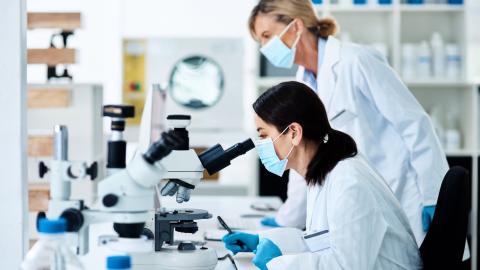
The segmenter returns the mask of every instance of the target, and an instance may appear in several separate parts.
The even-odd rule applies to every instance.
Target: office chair
[[[465,169],[457,166],[450,168],[442,181],[435,212],[430,228],[420,248],[420,251],[424,266],[424,270],[439,269],[452,270],[461,269],[465,267],[462,260],[467,234],[471,197],[469,172]]]

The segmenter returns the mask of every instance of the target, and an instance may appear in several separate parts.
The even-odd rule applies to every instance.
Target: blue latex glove
[[[268,262],[273,259],[282,255],[281,251],[280,250],[277,245],[274,244],[271,240],[264,238],[259,243],[257,247],[256,254],[252,261],[259,269],[264,270],[268,270],[267,265]]]
[[[262,225],[272,227],[281,227],[276,221],[274,217],[266,217],[262,219],[261,222]]]
[[[240,252],[252,252],[256,250],[259,242],[259,236],[256,234],[250,234],[239,232],[233,232],[235,233],[225,235],[222,240],[225,244],[226,248],[234,253],[234,255]]]
[[[434,214],[436,206],[435,205],[431,205],[429,206],[425,206],[422,211],[422,225],[424,232],[427,232],[429,230]]]

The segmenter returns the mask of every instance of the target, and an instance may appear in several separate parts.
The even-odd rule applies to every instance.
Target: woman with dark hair
[[[331,127],[324,107],[318,96],[305,85],[297,82],[285,82],[273,87],[259,97],[253,105],[256,115],[255,121],[260,138],[255,144],[261,160],[268,171],[280,175],[287,169],[294,170],[303,176],[308,185],[306,229],[305,233],[295,228],[276,228],[257,235],[237,232],[223,237],[227,249],[233,252],[255,252],[253,263],[261,269],[358,269],[421,269],[421,262],[416,241],[405,214],[389,187],[382,178],[357,151],[356,143],[350,136]]]

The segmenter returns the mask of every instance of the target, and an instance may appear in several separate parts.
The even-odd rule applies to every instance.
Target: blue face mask
[[[278,176],[282,176],[288,163],[288,157],[291,153],[294,147],[291,148],[286,157],[282,161],[277,155],[274,146],[274,142],[284,133],[288,130],[288,126],[278,137],[273,140],[271,138],[267,138],[262,140],[257,140],[255,143],[258,154],[260,159],[262,163],[268,171]]]
[[[290,49],[280,38],[287,32],[290,27],[295,21],[292,21],[280,34],[273,37],[260,49],[261,53],[268,59],[270,63],[276,67],[281,68],[291,68],[293,65],[295,57],[296,49],[297,44],[300,38],[301,33],[297,33],[297,37]]]

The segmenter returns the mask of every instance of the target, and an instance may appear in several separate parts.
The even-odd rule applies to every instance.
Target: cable
[[[219,261],[222,261],[228,258],[233,265],[235,269],[235,270],[239,270],[238,269],[235,262],[233,258],[230,254],[226,254],[225,256],[221,257],[218,258]]]

